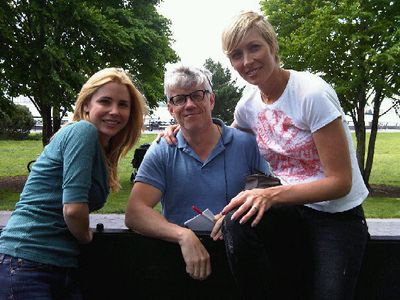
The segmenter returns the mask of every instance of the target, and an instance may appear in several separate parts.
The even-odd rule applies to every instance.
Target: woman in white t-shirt
[[[299,292],[299,298],[312,299],[353,299],[358,276],[368,235],[368,231],[361,205],[368,193],[359,170],[349,128],[335,91],[321,78],[309,73],[283,69],[279,66],[278,45],[274,29],[263,16],[254,12],[243,12],[234,18],[222,35],[223,48],[233,67],[247,82],[256,86],[237,103],[233,126],[253,132],[256,136],[261,153],[270,164],[274,174],[280,178],[284,185],[265,189],[254,189],[241,192],[225,207],[222,213],[231,215],[226,218],[223,230],[226,241],[228,260],[243,297],[267,296],[278,280],[271,272],[282,264],[294,265],[302,260],[307,263],[307,275],[302,285],[305,289],[304,294]],[[292,249],[283,249],[287,240]],[[301,245],[306,245],[306,252],[300,252]],[[269,248],[274,243],[278,250]],[[302,233],[300,240],[295,236]],[[300,280],[296,277],[293,282]],[[277,259],[274,254],[279,253]]]

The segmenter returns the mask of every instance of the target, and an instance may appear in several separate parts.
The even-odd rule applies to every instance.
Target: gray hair
[[[212,75],[210,71],[205,68],[200,68],[192,66],[175,65],[165,73],[164,84],[164,93],[168,102],[170,97],[170,91],[175,88],[186,89],[198,86],[203,85],[206,90],[212,92]]]

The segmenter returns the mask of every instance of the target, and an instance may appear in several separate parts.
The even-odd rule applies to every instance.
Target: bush
[[[0,138],[5,139],[24,139],[28,136],[31,129],[35,123],[34,119],[31,113],[27,107],[22,105],[15,105],[13,104],[11,109],[8,109],[7,112],[0,110]]]
[[[26,140],[41,141],[42,139],[42,133],[31,133],[27,136]]]

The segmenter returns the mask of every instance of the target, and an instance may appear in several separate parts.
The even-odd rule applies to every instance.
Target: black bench
[[[213,272],[209,278],[203,281],[192,280],[186,273],[180,249],[177,244],[167,242],[142,236],[127,230],[105,230],[95,233],[93,242],[89,245],[82,248],[82,253],[80,258],[81,278],[85,299],[209,299],[238,299],[238,294],[226,261],[223,242],[214,242],[205,236],[202,240],[210,254]],[[373,299],[378,300],[400,299],[400,236],[393,237],[373,236],[368,243],[356,296],[357,300]],[[287,291],[286,299],[298,299],[298,289],[294,287]],[[291,270],[282,270],[283,273]]]

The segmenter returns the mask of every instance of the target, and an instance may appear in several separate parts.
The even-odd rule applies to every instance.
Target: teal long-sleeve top
[[[98,130],[92,123],[85,121],[80,121],[63,127],[53,138],[50,143],[46,146],[34,165],[10,219],[0,235],[0,253],[33,261],[63,267],[77,267],[77,257],[79,253],[79,247],[77,241],[69,231],[63,217],[63,205],[67,203],[87,203],[90,211],[97,210],[103,206],[109,193],[108,178],[104,157],[99,143]]]

